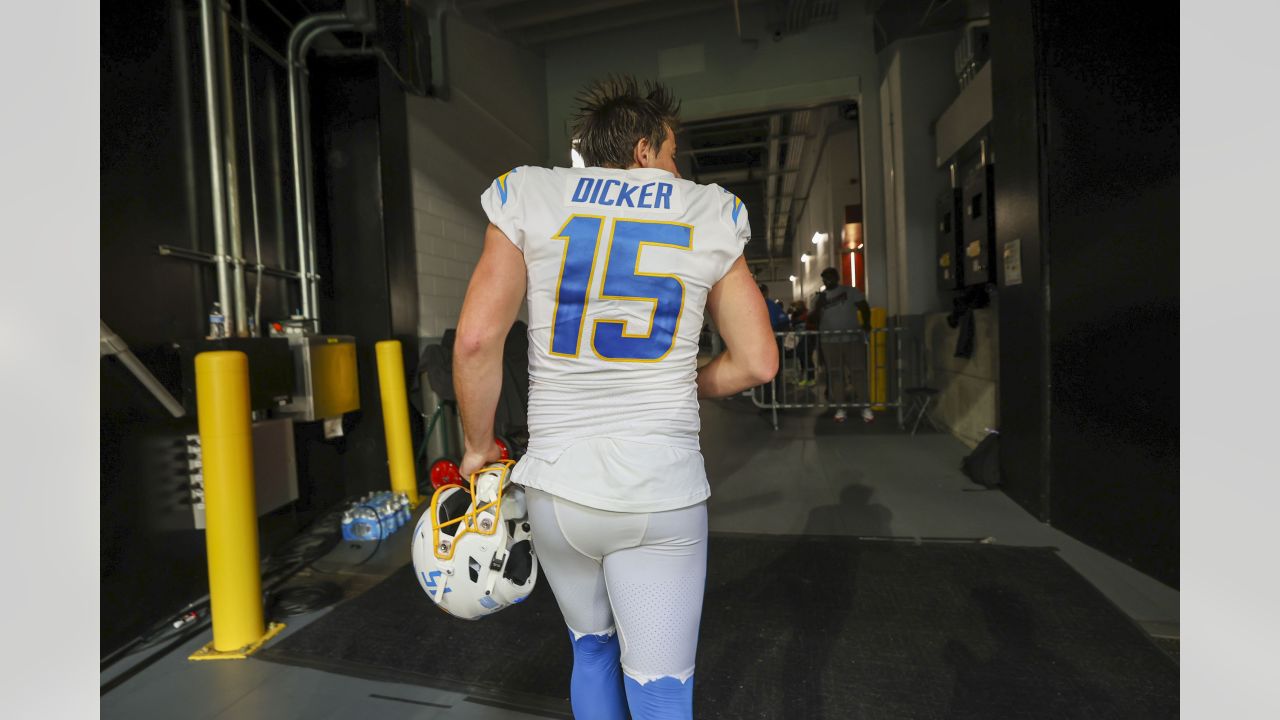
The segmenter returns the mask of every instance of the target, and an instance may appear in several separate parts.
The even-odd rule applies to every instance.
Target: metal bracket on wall
[[[164,245],[157,245],[158,254],[186,260],[211,264],[216,264],[218,256],[201,251]],[[299,272],[263,265],[262,273],[293,280],[300,280],[301,276]],[[238,258],[231,258],[232,262],[241,263],[251,267],[257,268]],[[320,277],[316,275],[312,277]]]

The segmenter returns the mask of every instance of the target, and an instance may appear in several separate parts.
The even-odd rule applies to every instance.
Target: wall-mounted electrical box
[[[994,201],[994,168],[990,162],[979,164],[966,174],[962,187],[962,213],[963,221],[961,232],[963,273],[963,286],[970,286],[996,282],[997,257],[995,244]]]
[[[288,405],[295,385],[295,365],[288,341],[284,338],[261,337],[257,338],[237,338],[203,339],[181,341],[176,344],[181,360],[183,371],[183,403],[188,412],[195,416],[198,412],[196,405],[196,384],[194,359],[199,353],[211,351],[242,351],[248,358],[250,385],[250,405],[252,410],[266,410]]]
[[[290,404],[276,409],[274,415],[291,417],[298,422],[308,422],[337,417],[360,409],[360,402],[355,338],[351,336],[331,335],[290,335],[287,339],[292,353],[295,383]]]

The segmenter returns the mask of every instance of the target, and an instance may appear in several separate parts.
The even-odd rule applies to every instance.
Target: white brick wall
[[[475,140],[445,139],[433,124],[441,111],[450,112],[455,109],[429,105],[438,101],[411,99],[409,112],[410,116],[415,230],[417,241],[417,267],[419,279],[419,336],[429,338],[440,337],[448,329],[455,327],[468,282],[481,253],[487,220],[480,205],[480,196],[497,175],[511,168],[491,169],[493,163],[467,155],[460,147]],[[526,154],[512,153],[510,167],[527,162]]]
[[[452,89],[449,101],[409,96],[407,102],[419,290],[419,337],[436,338],[456,325],[466,287],[482,249],[487,220],[480,205],[480,195],[497,176],[521,164],[545,165],[546,114],[545,109],[545,72],[542,59],[468,25],[460,18],[450,18],[450,27],[457,41],[449,44]]]
[[[417,265],[419,284],[419,335],[425,337],[440,337],[447,328],[455,327],[467,284],[483,245],[483,236],[487,221],[479,205],[479,190],[474,193],[475,201],[470,209],[460,204],[452,189],[415,168],[414,177],[415,234],[417,239]]]

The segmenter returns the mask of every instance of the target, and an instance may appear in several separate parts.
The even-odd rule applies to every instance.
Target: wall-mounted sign
[[[1021,258],[1021,251],[1020,238],[1003,243],[1004,286],[1018,285],[1022,283]]]

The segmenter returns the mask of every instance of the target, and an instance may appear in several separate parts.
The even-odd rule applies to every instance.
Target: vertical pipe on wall
[[[235,335],[237,327],[234,314],[229,312],[231,296],[228,271],[226,216],[223,177],[223,164],[218,96],[217,68],[215,58],[215,24],[218,10],[213,0],[201,0],[201,28],[208,142],[209,151],[215,250],[219,302],[226,319],[227,335]]]
[[[234,98],[232,84],[231,46],[227,11],[219,5],[218,30],[220,38],[221,82],[223,126],[223,155],[225,170],[228,233],[231,250],[233,307],[226,310],[227,317],[235,317],[234,330],[228,334],[242,336],[248,334],[243,243],[242,238]]]
[[[317,270],[318,266],[315,215],[314,179],[310,109],[309,78],[305,65],[298,70],[300,86],[299,90],[301,98],[301,119],[300,128],[302,147],[303,186],[308,248],[308,263],[312,270],[312,277],[306,287],[312,312],[310,317],[318,321],[320,317],[318,285],[319,281]],[[301,57],[305,58],[309,47],[309,38],[304,41]]]
[[[300,41],[298,74],[301,119],[300,126],[302,153],[303,181],[308,241],[308,263],[312,270],[312,276],[309,284],[311,316],[316,322],[320,319],[319,296],[319,278],[316,270],[318,266],[315,227],[315,198],[311,132],[309,82],[305,59],[312,43],[323,33],[340,30],[354,30],[356,26],[344,18],[316,27],[307,32]]]
[[[241,0],[241,21],[245,31],[241,32],[244,85],[244,99],[246,123],[250,194],[257,279],[255,284],[253,321],[250,336],[259,336],[262,325],[261,308],[262,274],[263,265],[261,251],[261,244],[259,210],[256,182],[255,150],[252,103],[252,79],[249,50],[247,0]]]
[[[303,174],[301,152],[301,140],[299,132],[300,110],[300,101],[297,95],[297,77],[296,40],[298,27],[296,26],[290,37],[287,52],[287,63],[292,167],[295,205],[295,229],[297,236],[298,268],[301,276],[300,291],[300,311],[303,317],[310,317],[309,270],[307,260],[306,212],[303,197]]]
[[[311,40],[320,33],[343,26],[346,22],[345,13],[317,13],[306,18],[293,27],[289,37],[287,56],[291,138],[296,229],[298,236],[298,255],[299,269],[303,277],[301,297],[302,313],[305,318],[317,318],[317,308],[313,307],[314,291],[314,232],[309,223],[309,171],[304,162],[305,94],[303,90],[306,50]]]

